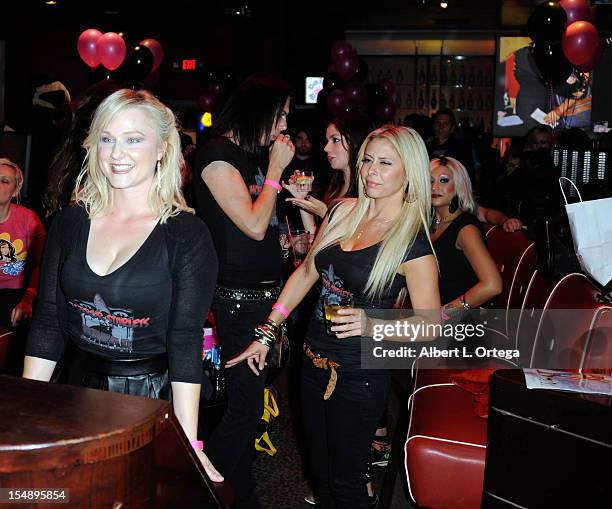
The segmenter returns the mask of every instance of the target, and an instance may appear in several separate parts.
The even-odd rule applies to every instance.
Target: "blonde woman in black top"
[[[409,292],[418,320],[438,324],[440,304],[437,283],[437,268],[428,237],[431,191],[425,142],[412,129],[388,125],[371,133],[361,147],[358,159],[358,198],[344,200],[324,219],[310,254],[289,279],[266,321],[255,329],[256,341],[244,352],[228,362],[229,367],[246,360],[255,374],[263,368],[270,344],[266,339],[300,302],[315,283],[321,283],[321,297],[332,298],[353,297],[354,307],[340,311],[331,336],[326,333],[322,306],[315,310],[306,335],[305,352],[307,359],[302,376],[302,404],[310,467],[317,504],[322,508],[356,509],[368,507],[368,497],[364,481],[371,442],[386,401],[388,378],[386,371],[361,369],[360,357],[362,332],[366,324],[364,308],[392,308],[403,288]]]

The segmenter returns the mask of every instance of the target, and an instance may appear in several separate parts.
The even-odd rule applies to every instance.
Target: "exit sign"
[[[181,59],[173,62],[173,68],[178,71],[183,72],[190,72],[198,70],[202,67],[202,62],[197,59]]]

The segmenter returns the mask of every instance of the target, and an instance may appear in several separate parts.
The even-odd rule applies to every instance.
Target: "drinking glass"
[[[309,232],[305,230],[289,230],[289,237],[294,257],[294,264],[296,268],[303,262],[307,254],[310,247],[310,240],[311,236]]]
[[[338,315],[338,310],[342,309],[353,308],[353,297],[348,295],[328,294],[323,297],[323,299],[325,318],[325,329],[327,334],[336,338],[336,333],[331,330],[331,327],[338,324],[332,321],[335,318],[342,315]]]
[[[305,170],[303,171],[295,171],[295,183],[297,191],[304,192],[312,192],[312,186],[314,179],[314,175],[312,171]]]

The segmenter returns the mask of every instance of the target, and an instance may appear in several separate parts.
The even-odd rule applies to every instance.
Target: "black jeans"
[[[304,425],[308,452],[308,459],[317,506],[326,509],[366,509],[368,505],[366,486],[366,474],[370,448],[380,416],[385,409],[390,377],[385,372],[364,370],[344,371],[339,368],[336,389],[326,402],[323,397],[331,372],[313,366],[309,360],[304,359],[301,387]]]
[[[221,421],[212,434],[206,446],[206,452],[213,464],[228,481],[235,491],[236,505],[249,507],[248,501],[252,495],[254,484],[252,478],[251,469],[255,454],[254,445],[257,429],[263,413],[263,396],[266,380],[267,368],[262,371],[259,376],[254,375],[244,360],[239,364],[225,371],[226,381],[227,405]],[[215,297],[212,307],[214,314],[224,362],[237,355],[249,345],[252,339],[254,327],[269,315],[274,300],[248,301],[236,301]]]

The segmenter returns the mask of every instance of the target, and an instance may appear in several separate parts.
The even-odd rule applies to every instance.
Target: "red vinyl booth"
[[[487,240],[490,251],[502,273],[505,289],[495,304],[507,310],[504,332],[510,348],[521,348],[521,365],[535,367],[554,352],[561,361],[582,368],[612,366],[612,306],[599,302],[596,297],[597,289],[583,274],[572,274],[551,281],[541,277],[535,269],[534,246],[524,232],[504,233],[499,227],[488,231]],[[414,388],[408,403],[410,414],[405,448],[406,458],[405,466],[410,496],[417,507],[443,509],[477,509],[481,508],[487,443],[487,419],[479,417],[474,410],[474,395],[451,382],[451,377],[457,370],[444,370],[420,369],[416,368]],[[572,309],[577,318],[572,325],[551,335],[547,326],[549,313],[561,309]],[[510,311],[514,308],[520,308],[520,313]]]

